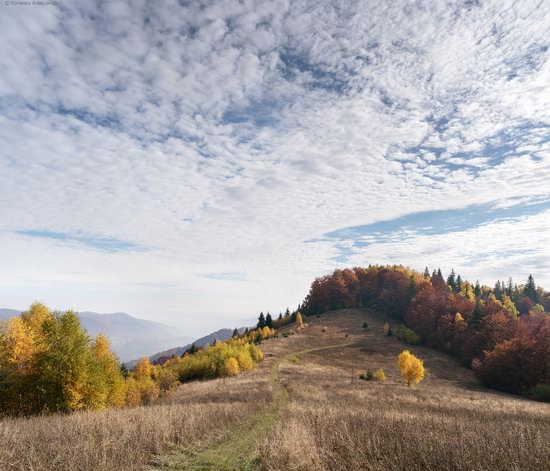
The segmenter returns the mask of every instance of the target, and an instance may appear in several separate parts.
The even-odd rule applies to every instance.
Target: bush
[[[374,380],[377,381],[383,382],[386,380],[386,376],[384,370],[382,369],[376,369],[372,374]]]
[[[419,345],[421,338],[417,333],[410,329],[402,325],[401,325],[396,328],[396,337],[401,341],[408,344],[415,345]]]
[[[373,372],[369,370],[364,370],[366,371],[361,372],[359,376],[359,378],[363,380],[370,381],[373,379]]]
[[[328,329],[327,326],[323,326],[322,331],[323,332],[327,332]]]
[[[368,330],[368,323],[366,322],[364,322],[362,326],[362,328],[366,330],[367,328]]]
[[[232,357],[231,357],[226,360],[225,369],[225,374],[228,376],[236,376],[240,373],[239,363],[236,358]]]
[[[388,336],[392,336],[392,331],[390,326],[389,323],[386,322],[384,325],[383,330],[384,328],[384,334]]]
[[[550,385],[544,384],[539,384],[524,391],[524,395],[534,400],[545,402],[550,402]]]
[[[368,370],[366,370],[360,373],[359,378],[366,381],[373,381],[371,380],[384,382],[386,379],[385,373],[383,369],[378,369],[374,371]]]

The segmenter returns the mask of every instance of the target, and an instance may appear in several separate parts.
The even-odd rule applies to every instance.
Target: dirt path
[[[282,411],[289,401],[288,391],[280,381],[279,366],[291,357],[322,350],[348,346],[355,342],[349,342],[302,350],[280,357],[272,367],[270,380],[273,392],[273,400],[269,407],[261,412],[251,415],[233,425],[201,448],[187,450],[183,449],[173,453],[166,457],[161,465],[149,469],[167,471],[185,470],[192,471],[250,471],[258,469],[260,462],[258,451],[258,446],[278,419]]]

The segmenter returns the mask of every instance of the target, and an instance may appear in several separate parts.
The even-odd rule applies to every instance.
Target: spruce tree
[[[500,300],[502,296],[503,291],[502,290],[501,282],[498,280],[494,288],[494,294],[496,298]]]
[[[430,278],[430,273],[428,268],[426,265],[423,276],[427,279]]]
[[[507,295],[511,297],[512,296],[513,286],[513,281],[511,277],[509,277],[507,285]]]
[[[235,338],[239,336],[239,333],[237,328],[235,328],[232,334],[232,338]]]
[[[280,313],[278,317],[278,320],[281,321],[282,319],[282,313]]]
[[[473,314],[473,320],[476,321],[480,321],[481,319],[481,311],[480,300],[478,299],[477,298]]]
[[[456,279],[454,269],[452,269],[447,279],[447,284],[453,291],[457,291],[456,286]]]
[[[481,294],[481,288],[478,280],[476,280],[475,288],[474,289],[474,293],[476,297],[479,297]]]
[[[270,327],[268,328],[273,328],[273,322],[271,314],[268,312],[265,319],[265,326]]]
[[[263,313],[264,312],[261,312],[258,318],[257,328],[261,328],[265,327],[266,323],[265,322],[265,317]]]
[[[458,275],[456,281],[457,288],[457,292],[460,292],[462,289],[462,280],[460,275]]]
[[[534,302],[536,303],[538,299],[536,288],[536,284],[535,284],[533,276],[530,274],[528,278],[528,280],[524,288],[524,295],[526,296]]]

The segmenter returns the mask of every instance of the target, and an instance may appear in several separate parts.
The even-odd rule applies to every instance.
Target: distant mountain
[[[20,311],[11,309],[6,309],[5,307],[4,309],[0,309],[0,320],[7,320],[11,318],[20,314]]]
[[[113,349],[122,361],[126,361],[145,356],[151,355],[168,346],[191,342],[193,338],[181,334],[174,327],[160,323],[133,317],[125,313],[100,314],[92,312],[82,312],[78,314],[82,325],[90,335],[94,336],[103,331],[111,340]],[[7,319],[20,314],[21,311],[10,309],[0,309],[0,319]]]
[[[216,340],[220,341],[224,341],[228,339],[232,336],[233,330],[234,329],[224,328],[217,331],[188,343],[187,345],[181,347],[177,347],[157,353],[151,356],[150,359],[153,363],[158,362],[159,359],[165,360],[175,355],[180,356],[194,343],[196,347],[202,347],[208,344],[213,344]],[[135,363],[135,361],[131,362],[126,362],[127,366],[131,368]],[[245,328],[239,328],[239,333],[244,332]]]

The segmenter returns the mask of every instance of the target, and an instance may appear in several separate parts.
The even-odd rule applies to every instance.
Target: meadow
[[[262,342],[265,358],[256,369],[231,378],[191,382],[179,386],[172,396],[149,406],[27,418],[0,420],[0,469],[13,470],[213,469],[324,470],[550,470],[550,405],[482,388],[471,371],[460,366],[456,359],[428,347],[404,345],[397,339],[383,335],[384,319],[373,311],[350,308],[307,318],[308,326],[294,335],[292,326],[282,330],[279,337]],[[426,372],[425,380],[413,388],[402,383],[395,357],[405,347],[424,361]],[[361,370],[384,368],[386,382],[363,381],[358,378]],[[368,331],[361,327],[366,320],[369,326]]]

